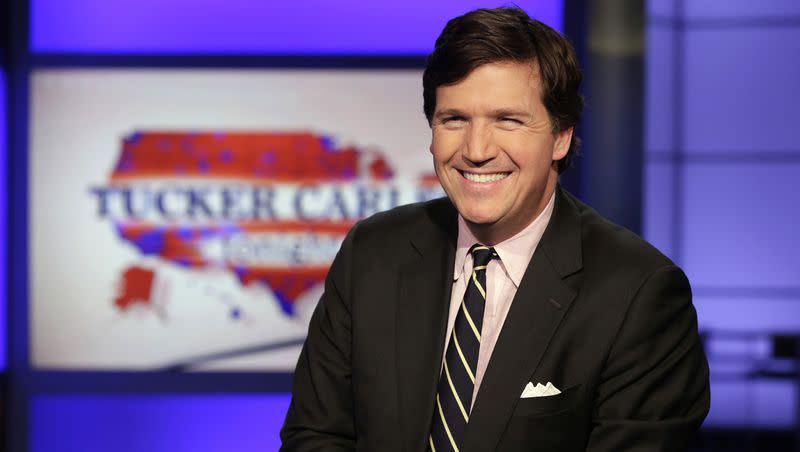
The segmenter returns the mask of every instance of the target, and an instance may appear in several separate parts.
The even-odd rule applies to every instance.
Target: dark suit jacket
[[[554,213],[514,298],[475,401],[461,451],[684,451],[709,410],[708,366],[698,334],[689,284],[681,269],[634,234],[607,221],[566,192],[558,188]],[[284,451],[424,451],[431,424],[444,347],[457,235],[457,213],[447,198],[398,208],[359,222],[350,232],[332,266],[296,369],[292,400],[281,435]],[[551,382],[563,392],[555,397],[519,399],[527,382]]]

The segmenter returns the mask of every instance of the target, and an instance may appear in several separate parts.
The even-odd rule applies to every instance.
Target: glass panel
[[[795,56],[800,55],[800,27],[775,29],[759,28],[689,30],[686,35],[686,81],[685,112],[686,148],[688,152],[741,152],[754,154],[764,152],[789,152],[800,154],[796,133],[797,106],[800,102],[800,67]]]
[[[793,428],[795,415],[794,405],[796,398],[796,386],[790,381],[759,380],[727,381],[716,381],[712,379],[712,402],[709,414],[703,427],[742,427]]]
[[[675,126],[673,122],[674,109],[677,107],[674,92],[675,65],[673,40],[676,33],[668,28],[650,26],[647,31],[646,76],[646,106],[645,129],[646,152],[666,152],[673,151],[675,147]]]
[[[770,332],[800,333],[800,299],[784,298],[770,298],[755,296],[751,297],[713,296],[704,295],[703,290],[695,291],[694,302],[698,315],[700,329],[711,333],[718,332],[749,333],[761,333],[766,334]]]
[[[800,276],[797,263],[797,251],[800,247],[800,237],[797,233],[797,225],[800,221],[800,205],[797,201],[797,189],[800,178],[800,161],[792,164],[688,164],[686,171],[686,183],[683,202],[684,210],[682,261],[694,285],[716,287],[753,287],[757,288],[798,287]]]
[[[768,0],[764,1],[742,0],[684,0],[686,17],[691,19],[700,18],[728,18],[757,19],[761,18],[782,19],[792,16],[800,17],[800,3],[795,0]]]
[[[647,15],[650,17],[666,17],[670,18],[674,16],[675,12],[675,0],[647,0]]]
[[[645,188],[643,232],[644,238],[669,257],[673,257],[673,233],[674,225],[677,220],[673,208],[673,197],[674,193],[673,174],[674,165],[669,162],[650,162],[645,165],[645,171],[643,184]]]

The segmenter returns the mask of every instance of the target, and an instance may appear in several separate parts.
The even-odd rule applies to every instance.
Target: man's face
[[[480,66],[458,83],[437,88],[436,107],[433,118],[431,150],[437,175],[444,189],[475,235],[486,244],[492,245],[511,237],[531,223],[546,205],[557,181],[557,171],[552,163],[566,156],[572,134],[572,128],[554,135],[548,113],[541,99],[541,84],[537,65],[531,63],[501,62]]]

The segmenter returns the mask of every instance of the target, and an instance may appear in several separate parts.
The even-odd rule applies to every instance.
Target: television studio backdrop
[[[430,133],[422,111],[421,76],[426,56],[447,19],[472,9],[503,4],[478,0],[378,2],[308,0],[304,2],[149,0],[9,0],[0,13],[0,256],[0,359],[4,443],[11,452],[277,451],[278,433],[290,399],[291,375],[327,270],[347,230],[356,220],[393,206],[442,196],[428,153]],[[712,408],[696,443],[696,451],[800,451],[800,302],[799,225],[800,151],[796,140],[800,100],[800,3],[795,0],[521,0],[514,3],[573,39],[586,71],[587,114],[579,133],[586,140],[582,156],[562,183],[599,210],[644,236],[685,269],[690,279],[711,371]]]

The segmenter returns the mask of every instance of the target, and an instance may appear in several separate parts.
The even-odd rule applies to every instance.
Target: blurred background
[[[400,204],[442,196],[428,157],[430,134],[422,112],[421,70],[446,20],[475,8],[502,5],[484,1],[381,3],[343,0],[292,2],[153,0],[5,0],[0,11],[0,257],[0,345],[2,441],[8,451],[277,451],[278,433],[289,399],[291,374],[328,266],[348,228],[360,218]],[[562,184],[605,215],[645,237],[685,269],[691,281],[702,334],[711,367],[712,408],[694,446],[695,451],[800,451],[800,303],[799,224],[800,150],[797,140],[800,98],[800,3],[795,0],[536,0],[515,2],[532,16],[565,33],[575,45],[585,71],[586,114],[578,132],[585,144],[577,165],[562,176]]]

